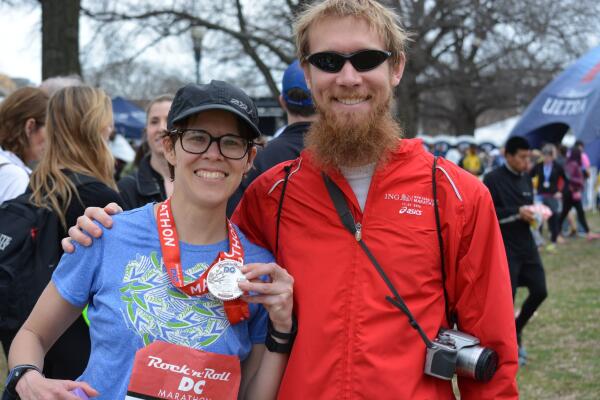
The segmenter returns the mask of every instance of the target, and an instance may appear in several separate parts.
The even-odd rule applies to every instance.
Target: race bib
[[[127,393],[126,400],[151,399],[167,399],[190,400],[194,399],[211,400],[233,400],[237,399],[241,376],[240,362],[237,356],[216,354],[164,342],[157,341],[137,351]]]

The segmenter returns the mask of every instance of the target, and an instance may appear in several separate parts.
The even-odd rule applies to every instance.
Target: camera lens
[[[458,375],[472,378],[478,381],[486,382],[493,376],[496,370],[498,358],[496,353],[490,349],[476,346],[462,348],[459,352],[457,361],[456,370]]]
[[[496,352],[488,348],[484,348],[477,362],[475,369],[475,379],[478,381],[486,382],[490,380],[493,376],[497,368],[498,357]]]

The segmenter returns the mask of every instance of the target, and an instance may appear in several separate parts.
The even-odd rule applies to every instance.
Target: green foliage
[[[549,295],[525,329],[523,335],[523,340],[529,355],[528,365],[519,370],[518,381],[521,399],[597,399],[600,392],[600,308],[600,241],[588,241],[584,238],[568,239],[566,244],[559,246],[557,253],[542,253],[546,273]],[[596,214],[587,216],[593,230],[600,231],[600,217]],[[526,294],[524,287],[517,292],[517,307],[522,303]]]

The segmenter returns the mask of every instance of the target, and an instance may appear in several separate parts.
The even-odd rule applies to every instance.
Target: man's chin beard
[[[311,126],[305,139],[307,149],[312,153],[317,164],[323,169],[361,166],[369,164],[385,162],[391,151],[396,148],[399,139],[402,135],[402,129],[391,115],[389,102],[384,102],[366,117],[357,114],[347,113],[340,114],[331,112],[327,109],[317,106],[319,117]]]

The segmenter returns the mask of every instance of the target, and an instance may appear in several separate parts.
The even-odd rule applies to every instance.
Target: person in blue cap
[[[231,215],[241,198],[246,188],[262,173],[281,162],[297,158],[304,147],[304,136],[311,124],[316,118],[316,113],[309,88],[306,83],[303,70],[297,59],[288,66],[285,71],[282,80],[282,91],[279,97],[279,103],[286,113],[288,123],[273,140],[269,141],[264,150],[258,152],[254,162],[254,166],[246,175],[241,184],[228,203],[227,214]]]

